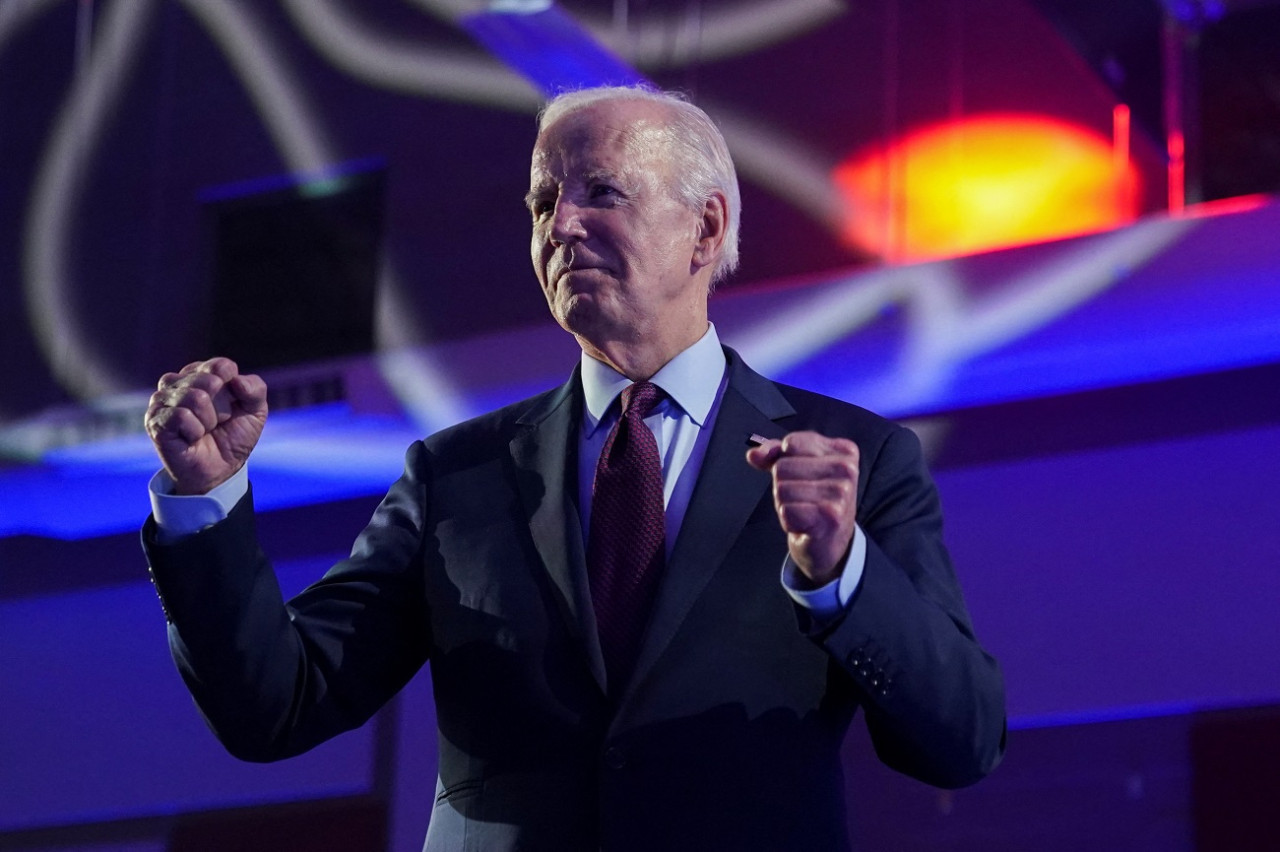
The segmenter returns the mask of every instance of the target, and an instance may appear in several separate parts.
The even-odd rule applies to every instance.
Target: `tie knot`
[[[632,384],[623,390],[621,397],[622,414],[627,415],[634,410],[641,419],[646,418],[665,396],[664,392],[654,383],[646,381]]]

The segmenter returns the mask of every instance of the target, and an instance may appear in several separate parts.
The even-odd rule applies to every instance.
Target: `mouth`
[[[548,285],[553,288],[562,287],[577,289],[581,286],[589,286],[586,282],[598,276],[582,274],[595,271],[604,274],[612,274],[612,269],[604,258],[599,257],[580,243],[560,245],[547,257],[546,273]],[[573,282],[576,277],[579,281]]]
[[[559,283],[569,278],[573,275],[596,270],[603,270],[607,268],[600,264],[587,262],[574,262],[569,264],[561,266],[556,272],[554,276],[554,280]]]

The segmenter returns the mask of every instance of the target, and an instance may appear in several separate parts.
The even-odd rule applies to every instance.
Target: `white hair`
[[[680,94],[642,85],[588,88],[559,94],[547,103],[538,116],[538,134],[562,117],[602,101],[639,100],[661,104],[669,110],[670,119],[661,134],[674,166],[674,184],[671,188],[676,197],[699,215],[716,192],[722,193],[726,201],[726,232],[722,251],[712,275],[712,287],[737,269],[739,261],[740,194],[735,168],[722,134],[708,115]]]

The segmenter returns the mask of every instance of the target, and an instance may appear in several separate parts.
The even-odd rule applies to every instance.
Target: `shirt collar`
[[[698,341],[674,357],[651,378],[685,413],[699,427],[704,425],[713,405],[727,365],[714,325],[709,322],[707,331]],[[594,432],[614,401],[631,382],[629,378],[583,352],[581,359],[581,377],[585,399],[584,418],[587,434]]]

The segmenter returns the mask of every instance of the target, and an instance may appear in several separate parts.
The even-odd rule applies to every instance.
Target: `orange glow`
[[[1198,217],[1203,217],[1241,213],[1257,209],[1273,201],[1274,197],[1267,194],[1260,193],[1201,202],[1190,206],[1184,211],[1188,214]]]
[[[1134,219],[1139,177],[1126,156],[1121,162],[1117,145],[1100,135],[1049,117],[1022,115],[988,115],[932,126],[911,134],[889,148],[860,153],[837,166],[831,177],[850,203],[852,213],[844,229],[844,239],[860,249],[873,251],[892,261],[917,261],[1053,239],[1114,227]]]

